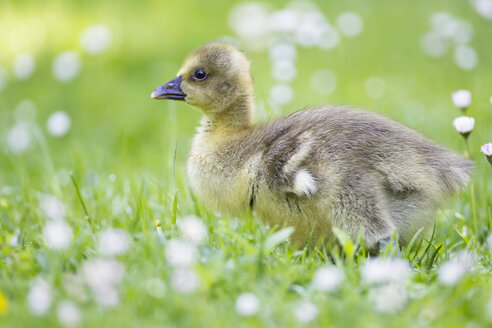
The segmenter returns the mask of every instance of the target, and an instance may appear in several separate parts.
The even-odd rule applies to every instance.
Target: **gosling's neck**
[[[255,107],[254,109],[254,101],[252,96],[245,96],[232,103],[224,109],[215,111],[213,110],[205,113],[201,121],[201,128],[198,130],[202,133],[214,135],[227,134],[232,134],[250,129],[253,125]]]

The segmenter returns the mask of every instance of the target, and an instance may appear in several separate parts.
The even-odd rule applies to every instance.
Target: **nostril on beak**
[[[181,77],[176,77],[176,78],[162,85],[153,91],[151,97],[154,99],[162,99],[185,100],[186,94],[184,94],[180,87],[182,81]]]

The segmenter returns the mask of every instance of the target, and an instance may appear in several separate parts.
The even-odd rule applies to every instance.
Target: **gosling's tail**
[[[442,183],[442,189],[444,196],[449,196],[458,192],[462,189],[469,183],[471,174],[474,167],[474,163],[463,156],[439,146],[439,152],[433,156],[429,156],[430,164],[439,175],[439,179]]]

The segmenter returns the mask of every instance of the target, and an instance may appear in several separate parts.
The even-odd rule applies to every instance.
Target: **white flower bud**
[[[464,109],[470,106],[471,102],[471,92],[467,90],[459,90],[457,91],[452,93],[452,100],[455,106],[459,108]]]

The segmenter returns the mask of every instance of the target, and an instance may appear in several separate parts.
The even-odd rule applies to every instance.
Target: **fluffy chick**
[[[419,228],[432,226],[435,210],[443,201],[466,185],[473,165],[460,155],[434,143],[415,131],[375,113],[338,106],[323,106],[302,110],[276,120],[253,125],[254,104],[253,95],[253,80],[250,73],[250,64],[244,54],[229,44],[211,42],[200,47],[186,58],[176,78],[153,91],[152,98],[182,100],[203,112],[201,125],[194,139],[188,162],[188,178],[194,192],[208,205],[219,211],[238,216],[253,208],[261,219],[271,225],[296,227],[292,240],[303,246],[307,241],[332,240],[332,227],[343,229],[354,239],[362,236],[367,249],[376,249],[381,241],[386,240],[397,230],[401,246],[405,245]]]

